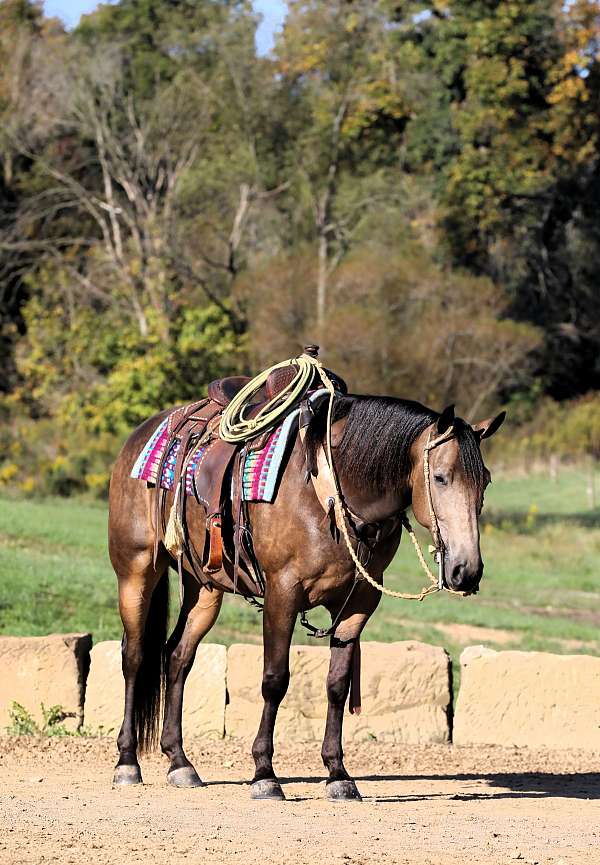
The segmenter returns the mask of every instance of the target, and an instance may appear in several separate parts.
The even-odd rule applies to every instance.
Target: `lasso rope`
[[[297,358],[287,360],[273,366],[256,376],[237,393],[223,412],[220,423],[219,432],[220,437],[229,442],[236,443],[258,434],[269,427],[274,425],[279,418],[284,416],[304,392],[314,372],[314,366],[319,362],[305,353]],[[291,365],[296,366],[298,370],[293,380],[287,385],[275,397],[264,404],[253,418],[244,418],[244,410],[249,402],[266,382],[270,374],[276,370]]]

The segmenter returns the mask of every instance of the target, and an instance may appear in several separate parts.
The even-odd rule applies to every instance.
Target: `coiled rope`
[[[281,362],[269,368],[255,377],[238,392],[224,410],[220,421],[219,434],[223,440],[233,443],[240,442],[256,435],[274,425],[280,417],[284,416],[305,391],[314,373],[315,365],[320,366],[319,362],[309,355],[303,354],[298,357]],[[279,393],[260,408],[252,418],[244,417],[244,411],[251,404],[252,399],[265,384],[271,374],[282,367],[297,366],[297,372],[293,380]]]

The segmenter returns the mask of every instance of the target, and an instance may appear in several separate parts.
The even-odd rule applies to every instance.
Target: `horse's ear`
[[[455,408],[453,403],[444,409],[437,421],[437,431],[440,435],[446,432],[453,424],[455,416]]]
[[[502,411],[494,418],[489,418],[472,426],[473,430],[477,433],[480,439],[490,438],[500,427],[506,418],[506,411]]]

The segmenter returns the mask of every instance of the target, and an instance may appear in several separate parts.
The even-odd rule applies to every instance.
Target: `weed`
[[[8,735],[21,736],[63,737],[69,736],[82,737],[104,736],[114,732],[112,728],[105,730],[101,725],[96,732],[90,727],[80,726],[75,730],[71,730],[64,726],[64,721],[68,718],[76,717],[74,713],[65,711],[62,706],[56,705],[46,708],[44,704],[40,704],[42,719],[42,724],[38,723],[30,711],[14,700],[8,712],[11,723],[5,728]]]

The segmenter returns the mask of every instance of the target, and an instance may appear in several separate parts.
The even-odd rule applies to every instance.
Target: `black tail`
[[[169,588],[168,569],[154,588],[146,621],[142,646],[143,652],[142,662],[138,671],[134,691],[134,721],[140,752],[152,750],[157,746],[164,692],[165,672],[165,646],[167,635],[169,604]]]

